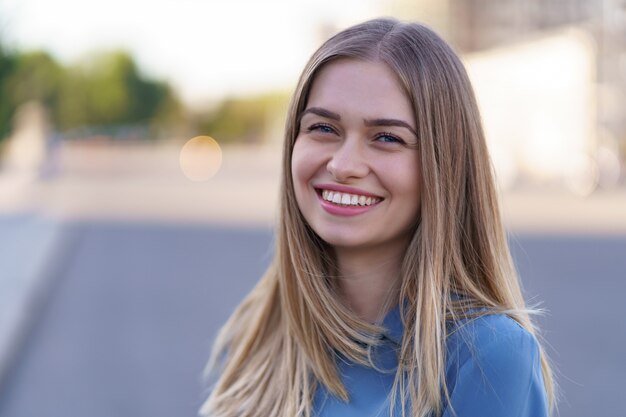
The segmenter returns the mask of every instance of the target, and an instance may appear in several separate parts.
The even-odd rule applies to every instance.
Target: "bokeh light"
[[[206,181],[210,179],[219,171],[222,161],[222,151],[218,143],[212,138],[208,136],[198,136],[187,141],[180,151],[180,167],[184,175],[189,179],[193,181]]]

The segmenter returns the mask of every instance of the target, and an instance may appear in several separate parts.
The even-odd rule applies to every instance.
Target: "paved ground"
[[[63,416],[194,416],[203,396],[200,374],[218,326],[259,276],[269,260],[279,161],[277,149],[226,150],[222,171],[209,183],[191,183],[180,174],[173,144],[154,148],[94,149],[90,147],[67,149],[60,155],[57,175],[42,181],[0,175],[0,263],[1,267],[0,356],[0,417]],[[626,306],[622,299],[626,291],[626,197],[620,193],[600,193],[584,200],[559,191],[539,192],[533,190],[505,194],[503,202],[508,227],[512,232],[512,246],[530,301],[541,301],[550,313],[539,319],[556,365],[563,396],[560,416],[626,415],[626,407],[619,401],[626,365],[622,350],[626,342]]]
[[[58,255],[59,239],[62,234],[60,223],[48,218],[43,218],[33,213],[24,212],[19,214],[0,216],[0,340],[0,379],[15,358],[26,334],[24,333],[25,325],[30,319],[33,310],[36,310],[41,298],[48,290],[47,271],[53,268],[53,264]]]
[[[57,283],[43,304],[19,355],[5,378],[0,397],[0,417],[49,416],[138,417],[194,416],[203,398],[201,372],[208,354],[211,337],[267,265],[271,246],[271,233],[266,229],[244,229],[195,226],[111,222],[107,223],[75,223],[64,228],[66,249],[50,279]],[[550,313],[540,319],[551,354],[559,370],[558,376],[565,398],[561,406],[561,416],[584,417],[592,415],[626,416],[626,407],[619,399],[623,389],[623,375],[626,370],[622,347],[626,344],[626,307],[625,303],[626,238],[573,237],[518,235],[513,237],[513,249],[530,299],[548,309]]]
[[[270,233],[261,230],[211,229],[204,227],[124,224],[120,223],[98,224],[72,224],[65,228],[64,252],[60,267],[49,278],[57,284],[39,309],[38,320],[32,323],[27,341],[7,374],[0,395],[0,417],[54,416],[127,417],[136,416],[194,416],[203,397],[201,373],[209,352],[210,340],[233,306],[250,287],[265,265]]]

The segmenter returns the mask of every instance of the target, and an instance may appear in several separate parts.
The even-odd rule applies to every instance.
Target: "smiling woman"
[[[432,31],[418,24],[378,19],[346,29],[325,42],[306,65],[292,100],[286,126],[280,212],[275,257],[268,271],[224,326],[217,340],[209,367],[218,379],[200,413],[207,416],[425,416],[547,417],[554,398],[551,371],[523,298],[501,224],[492,172],[473,92],[462,64],[448,45]]]
[[[356,274],[358,270],[374,270],[384,263],[395,268],[381,275],[381,288],[396,286],[401,260],[419,218],[421,176],[414,114],[410,103],[394,73],[383,63],[349,59],[341,59],[330,63],[320,70],[312,84],[307,105],[300,120],[300,129],[293,148],[291,170],[297,204],[307,223],[322,240],[333,247],[340,271]],[[385,302],[385,297],[374,299],[360,295],[360,288],[365,283],[362,279],[353,281],[355,288],[345,285],[340,286],[346,303],[362,318],[375,322]],[[332,192],[332,199],[323,197],[323,191]],[[366,204],[358,205],[360,198]],[[357,292],[351,295],[345,292]]]

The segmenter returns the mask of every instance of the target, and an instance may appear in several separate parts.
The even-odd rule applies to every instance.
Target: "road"
[[[205,394],[201,376],[213,337],[219,326],[264,270],[271,256],[272,234],[268,228],[245,228],[141,222],[105,221],[66,222],[63,229],[63,248],[49,278],[54,288],[43,301],[28,331],[23,347],[6,376],[0,392],[0,417],[88,417],[173,417],[195,416]],[[516,234],[511,237],[512,250],[522,276],[527,298],[550,311],[539,319],[550,354],[558,370],[557,377],[562,391],[561,416],[586,417],[593,415],[626,416],[626,406],[621,399],[626,362],[623,352],[626,344],[626,279],[626,236]]]

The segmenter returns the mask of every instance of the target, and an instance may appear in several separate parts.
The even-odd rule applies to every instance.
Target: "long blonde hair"
[[[367,347],[377,344],[373,336],[381,329],[358,318],[339,302],[331,277],[338,273],[333,251],[306,223],[297,206],[291,174],[291,157],[300,121],[314,77],[325,64],[340,58],[350,58],[384,63],[396,74],[412,105],[416,116],[422,172],[421,218],[403,259],[399,295],[405,329],[392,396],[401,395],[402,415],[425,416],[432,412],[439,415],[449,394],[445,384],[446,321],[467,317],[470,308],[483,307],[490,313],[506,313],[532,334],[537,334],[524,301],[501,222],[493,175],[476,102],[467,74],[458,57],[442,39],[425,26],[388,19],[376,19],[346,29],[325,42],[311,57],[300,78],[289,108],[284,145],[279,219],[274,258],[264,276],[236,310],[219,333],[208,368],[217,375],[217,381],[200,412],[205,416],[235,417],[310,416],[314,391],[321,384],[341,399],[349,400],[334,361],[336,350],[356,363],[369,364]],[[541,351],[543,375],[550,404],[554,403],[552,374],[545,353]],[[462,299],[453,298],[453,293],[464,294]]]

